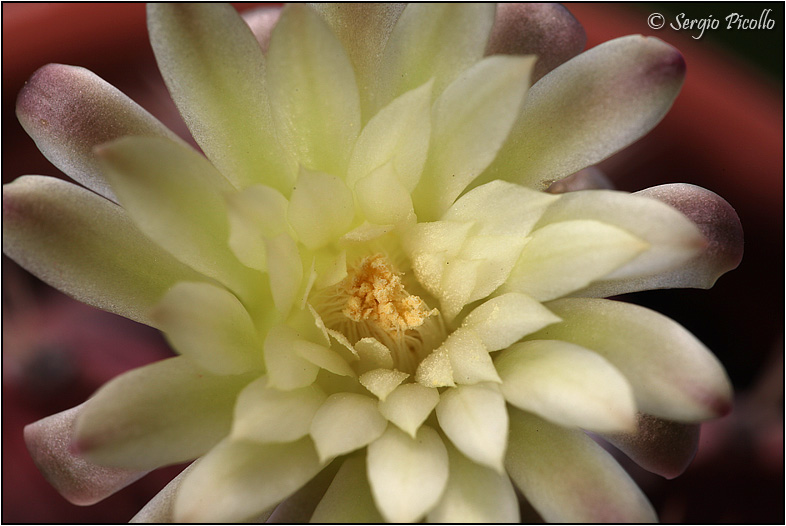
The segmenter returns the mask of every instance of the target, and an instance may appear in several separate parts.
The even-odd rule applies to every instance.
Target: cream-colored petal
[[[518,182],[532,188],[545,189],[549,183],[567,176],[585,167],[595,164],[640,138],[656,125],[669,109],[684,80],[685,64],[680,52],[656,38],[632,35],[605,42],[575,57],[547,74],[530,89],[520,115],[499,155],[478,182],[499,178]]]
[[[179,141],[173,133],[146,111],[121,92],[87,69],[59,64],[49,64],[38,69],[24,85],[17,98],[16,114],[25,131],[32,137],[38,148],[50,162],[76,181],[109,199],[114,199],[114,194],[106,180],[99,162],[93,151],[93,147],[127,135],[167,137]]]
[[[408,374],[394,369],[378,368],[363,373],[359,378],[359,382],[367,389],[382,401],[384,401],[390,393],[394,390],[409,376]]]
[[[427,356],[419,365],[416,371],[415,381],[424,386],[432,388],[450,386],[455,386],[450,358],[446,348],[439,348]]]
[[[502,381],[502,392],[509,403],[558,424],[569,427],[579,427],[597,432],[630,431],[635,428],[636,407],[631,386],[622,374],[604,358],[594,352],[566,342],[551,340],[535,340],[516,344],[498,355],[494,362]]]
[[[264,240],[265,251],[267,255],[267,267],[271,293],[277,310],[284,315],[288,314],[294,303],[301,288],[303,277],[303,269],[300,252],[296,242],[286,232],[272,238]]]
[[[647,244],[624,230],[601,222],[589,220],[577,220],[549,224],[534,231],[507,279],[502,289],[524,293],[539,301],[546,301],[560,297],[585,287],[597,279],[609,274],[649,248]]]
[[[560,323],[554,324],[526,338],[531,339],[551,339],[567,341],[595,351],[614,365],[628,379],[633,389],[639,411],[672,420],[690,422],[719,417],[731,409],[732,388],[722,366],[711,352],[684,328],[669,318],[643,307],[615,301],[596,299],[563,299],[548,303],[547,307],[564,320]]]
[[[450,476],[444,493],[437,506],[428,513],[427,520],[431,523],[514,523],[520,522],[518,497],[507,474],[498,472],[469,460],[447,443],[450,466]]]
[[[466,456],[476,462],[495,470],[500,474],[504,473],[503,461],[508,437],[508,417],[505,400],[498,386],[492,383],[481,383],[472,385],[461,385],[446,390],[441,394],[439,403],[436,408],[437,417],[442,430],[456,447]]]
[[[228,242],[233,252],[244,265],[262,271],[267,271],[267,260],[264,239],[272,238],[288,231],[286,218],[287,202],[281,193],[270,187],[261,185],[253,185],[239,192],[233,192],[227,196],[227,212],[229,223],[229,238]]]
[[[74,448],[87,459],[104,465],[148,469],[190,460],[206,452],[229,433],[234,403],[239,391],[252,380],[250,376],[216,376],[196,366],[185,357],[175,357],[127,372],[104,385],[87,403],[76,422]]]
[[[337,352],[327,347],[304,340],[297,340],[294,345],[294,352],[299,356],[323,369],[340,376],[356,377],[356,374],[344,358]]]
[[[587,523],[604,522],[614,523],[657,522],[657,517],[650,503],[631,478],[607,452],[582,431],[565,429],[530,414],[511,409],[510,414],[511,431],[506,459],[506,467],[513,481],[545,521],[562,523],[571,522]]]
[[[292,4],[285,7],[272,34],[268,55],[267,78],[271,108],[279,140],[300,164],[311,170],[324,172],[343,177],[351,151],[360,131],[360,100],[352,66],[344,48],[322,18],[305,5]]]
[[[426,387],[419,383],[410,383],[397,386],[384,400],[379,402],[379,411],[384,417],[414,438],[422,425],[439,402],[440,395],[436,388]]]
[[[369,484],[366,469],[365,455],[361,456],[351,456],[344,461],[334,479],[317,506],[310,520],[313,523],[382,523],[383,519],[375,505]],[[351,501],[351,505],[346,504]]]
[[[380,437],[387,427],[387,422],[377,408],[377,402],[371,397],[353,393],[337,393],[330,396],[321,406],[316,413],[311,423],[310,432],[320,458],[323,462],[327,459],[347,453],[363,447]]]
[[[211,162],[236,186],[243,187],[258,183],[267,184],[287,193],[295,177],[294,164],[281,155],[274,131],[265,83],[265,63],[263,54],[249,27],[231,6],[212,3],[151,3],[148,8],[148,26],[151,42],[159,68],[175,103],[194,137]]]
[[[387,522],[415,522],[422,518],[439,501],[448,480],[448,455],[444,444],[435,430],[427,426],[422,426],[414,439],[394,426],[388,426],[386,432],[368,447],[367,464],[368,477],[375,503]]]
[[[447,339],[441,348],[445,350],[449,357],[454,380],[460,384],[474,384],[480,382],[493,382],[500,383],[500,379],[493,364],[488,350],[484,345],[479,335],[472,330],[460,328],[453,332]]]
[[[518,293],[507,293],[489,300],[472,310],[463,321],[461,327],[472,331],[477,334],[488,351],[491,352],[506,348],[523,337],[548,325],[561,320],[547,309],[539,302],[526,295]]]
[[[151,316],[175,350],[189,358],[202,367],[216,374],[237,374],[264,369],[261,341],[249,314],[237,298],[225,289],[206,283],[180,282],[173,286],[162,300],[154,309]]]
[[[311,362],[299,356],[295,351],[295,345],[300,339],[295,331],[287,326],[280,325],[271,328],[264,342],[264,356],[270,385],[277,388],[287,390],[305,387],[314,382],[319,371],[319,367]]]
[[[386,163],[358,181],[355,186],[355,195],[361,210],[366,219],[372,223],[385,225],[389,224],[414,223],[415,219],[411,197],[409,193],[400,181],[391,163]]]
[[[84,403],[71,409],[52,415],[24,427],[24,440],[33,461],[49,483],[65,498],[71,503],[79,505],[91,505],[104,499],[145,475],[147,470],[126,469],[101,466],[74,454],[70,449],[76,420],[85,407]]]
[[[349,229],[354,215],[354,206],[352,194],[340,178],[327,173],[315,172],[301,168],[288,208],[288,220],[302,243],[309,249],[317,249],[337,239]]]
[[[432,136],[427,163],[422,177],[413,195],[416,211],[421,220],[434,220],[439,218],[453,203],[470,182],[476,178],[492,161],[508,135],[518,114],[529,84],[529,77],[535,57],[524,57],[497,56],[485,58],[458,76],[435,101],[432,112],[433,123]]]
[[[204,456],[181,484],[175,500],[174,516],[177,522],[238,522],[252,517],[289,496],[305,484],[320,471],[322,467],[310,438],[306,437],[295,442],[283,444],[261,444],[253,442],[225,440]]]
[[[199,461],[197,460],[186,467],[149,501],[128,522],[133,524],[174,523],[174,503],[176,494],[179,489],[182,482]]]
[[[283,391],[270,386],[267,377],[262,376],[245,387],[238,397],[235,407],[231,438],[235,440],[246,440],[260,442],[290,442],[308,435],[313,417],[327,396],[315,385],[287,391]]]
[[[358,362],[359,372],[362,374],[375,369],[382,368],[390,370],[394,365],[393,358],[390,349],[375,338],[368,337],[360,339],[354,346],[359,358],[359,364]]]
[[[180,281],[209,280],[173,257],[140,232],[122,208],[85,189],[58,179],[40,176],[24,176],[3,187],[2,252],[42,280],[80,301],[155,327],[149,311],[171,286]]]

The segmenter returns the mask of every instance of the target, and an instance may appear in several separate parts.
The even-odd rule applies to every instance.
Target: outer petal
[[[100,466],[72,453],[69,449],[74,430],[75,421],[85,407],[84,403],[73,408],[51,416],[26,426],[24,430],[24,439],[33,460],[46,479],[69,501],[78,505],[90,505],[100,501],[143,476],[148,472]]]
[[[145,523],[149,524],[156,523],[174,523],[174,505],[175,497],[183,480],[194,468],[199,461],[197,460],[185,468],[160,491],[135,515],[130,519],[129,523]]]
[[[173,286],[154,310],[152,316],[159,328],[164,332],[167,339],[179,353],[187,356],[202,367],[216,374],[239,374],[264,368],[262,345],[250,316],[238,299],[225,289],[205,283],[180,282]]]
[[[246,376],[214,376],[195,366],[184,357],[177,357],[158,362],[123,374],[102,387],[88,402],[78,420],[75,431],[75,448],[88,459],[106,465],[151,469],[192,459],[206,452],[229,432],[233,406],[238,393],[251,379]]]
[[[324,21],[307,6],[292,4],[284,8],[272,35],[268,56],[268,78],[271,107],[279,139],[300,164],[312,170],[343,176],[346,170],[346,164],[360,130],[360,105],[358,91],[351,63],[344,49]]]
[[[225,440],[204,457],[182,483],[175,502],[175,519],[180,522],[238,522],[261,512],[292,494],[318,473],[322,468],[310,439],[306,437],[298,441],[285,444],[261,444],[250,442]]]
[[[504,473],[503,462],[508,436],[508,416],[504,399],[497,385],[491,382],[471,385],[461,385],[447,390],[441,394],[439,403],[436,408],[436,412],[440,426],[451,441],[462,453],[474,461],[493,469],[500,473]]]
[[[731,385],[721,365],[711,352],[686,330],[672,320],[646,308],[615,301],[595,299],[563,299],[548,303],[548,308],[563,319],[562,323],[554,324],[532,335],[528,339],[556,339],[574,343],[597,352],[610,361],[631,382],[638,409],[642,412],[673,420],[688,422],[718,417],[729,411],[731,406]]]
[[[311,523],[382,523],[383,519],[376,507],[374,502],[366,473],[366,464],[364,456],[352,456],[345,460],[327,491],[317,506],[311,518]],[[352,505],[347,505],[348,501]]]
[[[437,506],[428,513],[427,520],[433,523],[515,523],[520,521],[518,498],[509,477],[469,460],[452,447],[447,445],[450,462],[450,475],[445,492]]]
[[[265,67],[263,54],[252,32],[231,6],[211,3],[151,3],[148,8],[148,26],[152,45],[158,64],[168,88],[196,141],[217,168],[236,185],[241,187],[260,182],[270,185],[283,192],[288,192],[295,175],[294,168],[281,155],[275,136],[265,86]]]
[[[689,287],[709,289],[722,274],[737,267],[742,259],[743,247],[743,233],[739,218],[734,210],[723,198],[708,190],[690,184],[669,184],[646,189],[634,194],[656,199],[672,206],[681,212],[697,226],[708,242],[704,250],[678,268],[653,275],[634,279],[607,281],[595,283],[580,294],[587,296],[603,297],[644,290]]]
[[[602,437],[622,451],[642,467],[669,479],[674,478],[682,474],[693,459],[698,448],[700,431],[700,424],[686,424],[668,421],[644,414],[638,414],[637,419],[637,428],[634,433],[620,434],[603,434]]]
[[[276,24],[281,12],[281,7],[259,7],[261,8],[251,9],[243,12],[241,16],[253,33],[263,52],[266,54],[268,49],[272,31]]]
[[[582,51],[586,42],[586,35],[581,25],[564,6],[556,3],[500,3],[497,7],[496,18],[486,50],[486,55],[499,54],[534,55],[538,57],[530,83],[535,83],[548,72],[577,55]]]
[[[566,342],[550,340],[535,340],[517,344],[502,352],[495,360],[495,365],[502,379],[502,392],[510,403],[521,409],[533,412],[550,421],[569,427],[576,426],[595,431],[615,431],[632,430],[635,426],[635,416],[636,408],[630,383],[609,362],[594,352]]]
[[[587,166],[595,164],[640,138],[658,123],[670,107],[682,84],[685,72],[685,61],[676,49],[653,37],[629,36],[606,42],[572,59],[543,77],[529,92],[520,116],[505,146],[480,182],[496,178],[511,180],[536,188],[545,188],[550,182],[567,176]]]
[[[16,110],[20,122],[45,157],[74,180],[110,199],[114,199],[114,194],[104,177],[100,164],[93,151],[94,146],[128,135],[159,136],[177,139],[175,135],[156,119],[118,90],[85,68],[55,64],[50,64],[37,70],[19,93]]]
[[[242,293],[251,272],[240,264],[227,245],[228,227],[225,204],[222,193],[232,191],[232,187],[205,158],[189,147],[164,139],[127,137],[100,147],[99,154],[107,171],[107,175],[120,202],[144,233],[189,266],[224,283],[235,291]]]
[[[582,431],[565,429],[542,420],[533,415],[511,410],[511,431],[506,466],[512,479],[528,500],[545,520],[551,522],[609,522],[613,523],[654,522],[658,519],[648,500],[627,474],[606,451]]]
[[[431,78],[435,77],[434,96],[439,95],[446,86],[464,70],[482,57],[494,18],[495,7],[490,4],[442,4],[409,4],[401,15],[389,38],[381,59],[377,78],[375,108],[381,108],[398,96],[426,82]]]
[[[365,446],[378,438],[386,430],[387,422],[378,410],[376,401],[370,397],[353,393],[337,393],[330,396],[319,408],[311,422],[310,432],[316,446],[321,461],[350,452]]]
[[[448,456],[445,446],[436,431],[427,426],[421,427],[416,438],[412,438],[394,426],[388,426],[387,431],[376,441],[368,447],[367,463],[368,477],[374,499],[385,520],[389,522],[416,522],[437,503],[446,485],[448,478]]]
[[[148,311],[173,284],[179,281],[206,279],[174,258],[140,232],[121,208],[89,191],[61,180],[39,176],[25,176],[3,187],[3,252],[39,278],[80,301],[155,327]]]

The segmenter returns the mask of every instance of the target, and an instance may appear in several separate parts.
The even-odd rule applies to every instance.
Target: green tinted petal
[[[387,426],[387,422],[378,410],[376,401],[370,397],[353,393],[337,393],[330,396],[319,408],[312,421],[310,431],[320,457],[321,461],[350,452],[365,446],[382,435]]]
[[[365,456],[353,456],[346,459],[339,470],[330,486],[317,506],[311,518],[311,523],[382,523],[383,519],[376,507],[371,492],[366,472]],[[346,504],[351,501],[351,505]]]
[[[303,244],[310,249],[316,249],[336,240],[348,230],[354,216],[354,207],[352,194],[341,179],[327,173],[313,172],[302,167],[289,204],[288,213],[289,222]]]

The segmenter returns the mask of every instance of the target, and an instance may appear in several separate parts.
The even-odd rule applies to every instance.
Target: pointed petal
[[[272,238],[264,240],[265,251],[267,259],[267,268],[271,292],[276,309],[283,315],[287,315],[291,309],[301,288],[303,280],[303,266],[299,249],[296,241],[286,232]]]
[[[408,374],[394,369],[378,368],[367,372],[361,375],[359,380],[362,385],[382,401],[409,376]]]
[[[198,459],[185,468],[160,491],[138,512],[129,520],[129,523],[161,524],[174,522],[174,503],[176,494],[179,489],[180,485],[187,475],[197,465]]]
[[[266,94],[264,57],[256,39],[247,25],[231,6],[211,3],[151,3],[148,8],[148,29],[158,64],[171,95],[195,139],[216,168],[239,188],[261,182],[272,186],[283,192],[288,192],[295,175],[294,168],[280,155]]]
[[[645,496],[629,476],[606,451],[581,430],[568,430],[540,419],[536,416],[512,409],[510,413],[511,432],[506,463],[507,470],[514,482],[532,505],[545,520],[551,522],[609,522],[613,523],[656,522],[657,518],[653,509]]]
[[[277,6],[273,7],[262,7],[245,11],[241,15],[243,19],[249,27],[254,35],[264,54],[266,54],[268,49],[272,31],[277,22],[281,12],[281,8]]]
[[[486,381],[498,383],[501,381],[493,364],[489,353],[478,334],[468,329],[459,328],[450,335],[442,346],[447,352],[449,357],[454,380],[461,384],[473,384]]]
[[[284,8],[272,35],[268,55],[268,68],[267,77],[271,108],[279,140],[300,164],[309,169],[344,176],[346,165],[360,130],[360,100],[352,66],[341,44],[321,17],[304,5],[291,4]]]
[[[381,108],[400,95],[435,77],[434,93],[435,97],[465,69],[481,59],[494,19],[495,7],[490,4],[441,4],[409,4],[399,18],[389,38],[381,59],[375,86],[375,108]]]
[[[669,479],[675,478],[683,473],[695,456],[699,444],[700,424],[686,424],[673,422],[644,414],[637,414],[637,428],[634,433],[618,434],[600,434],[603,438],[616,447],[645,469]]]
[[[600,169],[595,166],[589,166],[578,171],[567,177],[554,182],[545,190],[549,193],[558,194],[583,190],[599,190],[597,189],[611,190],[615,189],[615,185]]]
[[[524,247],[518,260],[501,289],[524,293],[539,301],[546,301],[567,295],[614,271],[649,248],[647,244],[624,230],[601,222],[589,220],[577,220],[549,224],[535,231],[529,241]]]
[[[711,352],[684,328],[669,318],[643,307],[615,301],[596,299],[563,299],[548,303],[547,307],[564,320],[528,337],[532,339],[554,339],[567,341],[595,351],[614,365],[628,379],[633,389],[639,411],[668,419],[686,422],[715,418],[729,412],[731,405],[731,386],[722,366]]]
[[[355,184],[355,195],[361,210],[366,219],[372,223],[385,225],[389,224],[416,223],[410,194],[402,184],[391,163],[387,163],[361,179]]]
[[[660,121],[670,107],[684,80],[685,64],[679,51],[658,39],[634,35],[608,41],[577,56],[546,75],[530,89],[521,113],[507,142],[482,180],[499,178],[518,182],[533,188],[544,189],[549,183],[567,176],[587,166],[595,164],[642,137]]]
[[[476,462],[495,470],[499,473],[504,473],[503,462],[508,436],[508,417],[505,400],[496,384],[490,383],[482,383],[471,385],[461,385],[444,391],[436,408],[436,412],[440,427],[455,446],[466,456]]]
[[[339,468],[340,462],[332,462],[322,470],[306,484],[275,507],[273,513],[261,520],[253,519],[248,522],[253,523],[262,523],[289,524],[298,523],[303,524],[308,522],[318,503],[329,487]]]
[[[236,256],[246,266],[262,271],[267,271],[265,239],[277,236],[287,231],[286,214],[288,203],[281,193],[270,187],[261,185],[254,185],[227,196],[227,211],[229,223],[229,245]]]
[[[539,302],[526,295],[518,293],[507,293],[489,300],[472,310],[463,321],[461,327],[475,332],[489,352],[495,351],[506,348],[526,335],[536,331],[550,324],[561,320],[547,309]]]
[[[377,509],[372,496],[366,472],[366,465],[365,456],[352,456],[345,460],[322,499],[317,506],[310,520],[313,523],[361,523],[370,524],[383,522],[383,518]],[[346,504],[351,501],[351,505]]]
[[[249,314],[237,298],[225,289],[206,283],[180,282],[173,286],[159,304],[155,307],[151,316],[176,351],[188,357],[200,366],[216,374],[239,374],[255,370],[264,370],[262,344]]]
[[[480,465],[466,458],[453,447],[447,445],[450,462],[450,476],[444,493],[437,506],[428,513],[427,520],[432,523],[518,523],[520,519],[518,498],[509,477],[505,473],[501,474],[489,468]]]
[[[282,391],[269,386],[267,377],[263,376],[252,382],[241,391],[235,404],[231,438],[235,440],[244,440],[260,442],[290,442],[301,438],[309,433],[312,419],[326,397],[322,390],[313,385],[288,391]]]
[[[239,263],[227,245],[228,231],[225,203],[221,193],[233,190],[229,184],[206,159],[189,147],[166,139],[127,137],[99,148],[98,152],[106,170],[106,174],[119,201],[142,231],[176,257],[193,268],[220,281],[237,292],[244,288],[243,277],[247,279],[250,272]]]
[[[224,440],[206,455],[182,483],[175,501],[175,519],[179,522],[239,522],[261,512],[292,494],[305,484],[322,469],[310,438],[306,437],[298,441],[284,444],[260,444],[252,442]]]
[[[311,7],[324,18],[344,47],[353,66],[357,78],[364,123],[372,117],[372,99],[376,76],[381,56],[389,36],[406,5],[405,3],[310,3]]]
[[[319,371],[319,367],[295,353],[295,344],[299,339],[295,331],[284,325],[272,327],[264,341],[264,355],[266,367],[268,372],[270,385],[279,389],[290,390],[308,386],[314,382]]]
[[[697,227],[687,218],[672,207],[651,198],[614,191],[592,190],[565,193],[545,211],[535,228],[564,221],[583,220],[593,220],[625,230],[649,245],[648,249],[607,275],[605,279],[614,279],[647,276],[679,267],[702,251],[706,245],[706,241]]]
[[[416,371],[415,381],[424,386],[432,388],[450,386],[455,386],[450,358],[446,348],[441,348],[434,351],[423,360],[419,365]]]
[[[418,217],[422,220],[436,220],[449,208],[470,182],[476,178],[492,161],[508,135],[518,114],[529,84],[529,76],[535,59],[531,57],[496,56],[485,58],[458,76],[437,99],[432,109],[433,123],[432,136],[427,163],[421,180],[413,195]]]
[[[437,503],[446,485],[448,478],[448,456],[445,446],[436,431],[427,426],[421,427],[416,438],[412,438],[394,426],[388,426],[387,431],[368,447],[367,463],[368,477],[375,503],[387,522],[416,522]]]
[[[294,351],[297,355],[313,364],[334,374],[341,376],[355,377],[357,376],[353,369],[339,353],[327,347],[304,340],[295,342]]]
[[[247,376],[214,376],[197,367],[183,356],[158,362],[126,373],[106,384],[89,400],[77,422],[75,433],[75,448],[88,459],[106,465],[151,469],[192,459],[204,453],[229,433],[233,406],[238,393],[251,379]]]
[[[312,421],[310,431],[321,461],[350,452],[363,447],[375,440],[386,430],[387,422],[378,411],[376,401],[370,397],[353,393],[337,393],[330,396],[319,408]]]
[[[132,470],[100,466],[72,453],[68,448],[73,436],[75,421],[85,407],[84,403],[71,409],[50,416],[26,426],[24,430],[24,440],[35,464],[52,486],[71,503],[79,505],[90,505],[100,501],[145,475],[147,471]]]
[[[3,252],[39,278],[78,300],[148,325],[156,326],[148,314],[150,309],[174,283],[183,280],[195,281],[205,278],[174,258],[140,232],[121,208],[89,191],[61,180],[39,176],[25,176],[3,187]]]
[[[167,137],[177,141],[176,136],[151,115],[118,90],[85,68],[50,63],[36,71],[20,92],[17,99],[16,113],[22,126],[33,139],[44,156],[71,178],[107,198],[114,199],[114,194],[105,178],[99,162],[93,151],[93,147],[127,135]]]
[[[594,431],[627,431],[635,428],[636,407],[631,386],[622,374],[606,360],[594,352],[566,342],[551,340],[535,340],[517,344],[502,352],[494,361],[502,381],[502,391],[507,401],[519,408],[535,413],[548,420],[567,427],[579,427]]]
[[[485,55],[502,54],[525,55],[534,55],[538,57],[530,83],[535,83],[548,72],[577,55],[583,50],[586,42],[586,35],[581,25],[565,7],[556,3],[500,3],[497,7],[496,19],[491,33]]]
[[[288,220],[302,243],[309,249],[317,249],[338,238],[348,230],[354,216],[354,206],[352,193],[340,178],[327,173],[313,172],[302,167],[288,207]]]
[[[439,401],[440,395],[437,389],[424,386],[418,383],[401,384],[387,396],[385,400],[379,402],[379,411],[383,416],[414,438],[422,424],[423,424]]]

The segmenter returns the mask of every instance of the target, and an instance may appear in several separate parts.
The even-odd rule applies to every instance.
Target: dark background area
[[[586,28],[589,48],[617,36],[638,33],[657,36],[681,50],[687,62],[687,80],[671,112],[650,135],[600,165],[621,189],[633,191],[668,182],[688,182],[711,189],[728,200],[740,215],[747,241],[741,267],[722,277],[711,290],[652,291],[627,297],[676,319],[700,338],[722,360],[737,390],[733,414],[704,426],[698,457],[684,475],[670,482],[626,464],[654,504],[663,522],[784,523],[783,426],[784,229],[783,212],[783,119],[784,3],[649,3],[645,4],[567,4],[568,8]],[[77,303],[48,288],[3,256],[2,521],[7,522],[125,522],[177,472],[178,467],[157,471],[94,507],[82,508],[69,504],[52,489],[33,465],[22,442],[22,426],[78,404],[109,379],[123,371],[170,355],[157,331]],[[20,127],[13,112],[16,95],[26,79],[41,65],[54,62],[84,66],[111,82],[185,138],[188,133],[165,92],[147,38],[142,4],[4,4],[3,8],[2,177],[4,184],[24,174],[59,175]],[[726,30],[724,16],[734,12],[756,20],[768,8],[775,29]],[[681,13],[692,19],[719,18],[720,29],[707,29],[701,39],[692,38],[699,30],[674,30],[667,26]],[[668,24],[658,31],[647,28],[647,15],[662,12]]]

